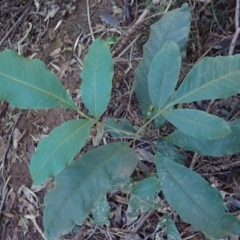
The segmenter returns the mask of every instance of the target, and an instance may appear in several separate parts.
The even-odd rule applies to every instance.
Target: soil
[[[0,0],[0,50],[9,49],[18,50],[18,42],[24,38],[21,44],[21,52],[23,56],[41,59],[59,78],[80,109],[84,112],[85,110],[79,94],[80,81],[80,74],[83,60],[92,41],[92,37],[89,25],[89,20],[95,38],[101,36],[105,38],[114,35],[121,39],[140,15],[147,5],[151,7],[151,16],[164,9],[168,1],[155,6],[150,1],[133,1],[131,19],[124,20],[124,2],[120,0],[115,1],[117,8],[113,9],[113,0],[66,0],[44,1],[18,0],[12,1]],[[42,214],[44,207],[43,199],[45,194],[54,185],[51,181],[35,189],[31,188],[32,181],[29,172],[29,163],[40,140],[54,128],[67,121],[77,117],[75,112],[63,109],[45,110],[24,110],[20,111],[4,102],[0,102],[0,157],[3,170],[0,175],[4,177],[6,184],[0,182],[0,193],[6,188],[7,193],[4,200],[4,194],[0,195],[4,203],[0,220],[1,240],[43,240]],[[212,56],[216,55],[218,50],[213,48],[215,41],[219,42],[225,37],[234,34],[234,21],[235,1],[222,1],[213,4],[203,3],[208,1],[173,1],[170,9],[178,8],[184,2],[192,4],[192,11],[193,19],[191,30],[195,37],[191,37],[188,46],[187,56],[184,61],[181,75],[182,79],[192,66],[205,55]],[[134,70],[142,56],[142,47],[148,37],[150,24],[159,19],[159,15],[143,23],[119,48],[114,59],[115,65],[113,84],[112,99],[104,118],[113,117],[117,118],[122,117],[129,119],[133,125],[139,126],[142,121],[137,100],[132,91],[132,84],[134,80]],[[224,158],[214,159],[208,159],[208,164],[198,163],[195,170],[220,189],[230,193],[239,188],[240,173],[239,154]],[[240,113],[239,95],[223,100],[217,100],[211,108],[211,112],[228,120],[236,119]],[[109,239],[107,229],[101,228],[95,228],[87,223],[80,228],[76,227],[70,235],[63,236],[62,239]],[[174,212],[167,205],[163,212],[157,212],[150,214],[138,232],[134,233],[131,239],[154,239],[147,236],[153,233],[164,212]],[[180,232],[184,239],[207,239],[200,233],[195,231],[188,225],[182,222],[177,215],[173,213],[175,221]],[[126,229],[123,222],[126,205],[124,205],[120,215],[112,219],[112,231],[116,232],[114,239],[127,239]],[[114,26],[102,21],[100,16],[104,13],[115,14],[120,26]],[[118,199],[125,196],[118,192],[108,199],[114,201],[116,209],[120,205]],[[127,45],[139,35],[140,36],[131,49],[126,49]],[[205,108],[209,107],[209,102],[202,102],[200,107]],[[33,24],[30,33],[25,36],[29,27],[29,23]],[[155,171],[151,166],[145,164],[148,171]],[[30,10],[24,14],[30,3]],[[193,105],[189,107],[195,108],[200,106]],[[194,153],[190,153],[190,160]],[[46,16],[48,11],[51,17]],[[225,55],[226,51],[219,53]],[[88,9],[90,14],[88,20]],[[57,7],[58,11],[54,12]]]

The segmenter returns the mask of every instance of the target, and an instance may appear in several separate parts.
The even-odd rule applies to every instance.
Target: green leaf
[[[92,210],[97,202],[107,193],[105,192],[114,190],[126,182],[136,166],[138,159],[132,148],[129,148],[127,143],[119,142],[102,146],[89,151],[78,160],[74,161],[63,170],[56,178],[56,184],[52,191],[46,194],[44,201],[45,203],[43,222],[45,234],[48,240],[53,240],[58,238],[62,235],[68,233],[73,228],[75,224],[81,225]]]
[[[128,213],[129,217],[134,217],[145,212],[157,209],[160,205],[160,199],[155,193],[159,191],[160,190],[160,186],[158,178],[157,178],[153,176],[146,178],[140,182],[133,186],[129,203],[129,209]]]
[[[131,193],[133,188],[137,183],[133,178],[131,178],[127,181],[129,182],[127,182],[121,187],[121,191],[124,193],[130,194]]]
[[[175,224],[171,218],[167,215],[164,215],[162,219],[162,223],[166,226],[167,239],[170,240],[182,240],[182,239]]]
[[[115,36],[110,36],[112,37],[108,37],[106,41],[106,42],[108,45],[112,45],[116,43],[118,40],[119,39]]]
[[[142,197],[147,197],[151,195],[153,195],[158,191],[160,190],[160,186],[158,178],[152,176],[147,178],[146,178],[134,186],[132,190],[132,194]]]
[[[130,120],[124,119],[115,119],[111,118],[103,122],[106,129],[113,137],[118,137],[116,138],[123,137],[135,137],[136,135],[135,136],[136,131],[132,125],[129,121]]]
[[[180,154],[178,149],[170,142],[165,139],[167,138],[163,138],[158,140],[156,145],[156,149],[160,155],[164,156],[180,164],[183,164],[184,166],[184,159],[182,155]]]
[[[94,217],[93,224],[96,224],[102,227],[104,226],[102,225],[110,226],[110,221],[109,223],[108,217],[110,214],[109,206],[107,201],[106,196],[103,196],[100,200],[96,202],[94,207],[92,211],[93,219]]]
[[[73,101],[66,91],[62,84],[59,80],[52,72],[48,70],[46,66],[42,61],[35,59],[34,60],[25,58],[19,55],[15,51],[7,50],[0,53],[0,100],[6,101],[20,109],[43,109],[60,108],[77,109],[77,108]]]
[[[97,38],[89,48],[88,53],[84,59],[84,63],[82,73],[81,75],[82,81],[81,87],[82,99],[85,105],[88,109],[91,114],[97,119],[101,116],[106,109],[111,96],[112,83],[113,71],[113,62],[111,54],[107,43],[102,40],[103,39]]]
[[[239,234],[240,232],[240,222],[230,214],[226,213],[224,203],[219,192],[215,188],[211,187],[209,183],[196,173],[181,165],[180,165],[165,157],[160,156],[160,158],[156,152],[155,160],[157,171],[164,196],[172,208],[178,212],[183,221],[192,224],[195,229],[202,231],[208,236],[216,238],[226,238],[230,233]]]
[[[236,120],[228,124],[230,127],[232,132],[223,138],[214,140],[198,139],[187,135],[178,130],[176,130],[166,138],[169,141],[181,148],[202,154],[207,156],[211,156],[216,157],[225,155],[230,154],[235,154],[240,152],[240,120]]]
[[[163,113],[164,117],[182,132],[196,138],[208,139],[209,140],[221,138],[231,133],[231,130],[227,123],[222,119],[216,116],[207,113],[202,111],[191,109],[176,109],[171,111],[167,111]]]
[[[143,112],[144,117],[148,119],[149,115],[150,106],[151,106],[148,87],[148,76],[149,72],[153,59],[156,55],[162,48],[165,42],[172,41],[177,44],[180,49],[183,56],[185,55],[185,50],[188,37],[190,29],[190,22],[191,14],[189,8],[187,4],[183,4],[181,8],[165,13],[161,20],[152,25],[151,26],[149,39],[143,48],[143,58],[139,64],[135,71],[135,75],[136,79],[134,83],[134,90]]]
[[[74,157],[81,149],[84,145],[90,133],[91,127],[91,122],[88,120],[79,119],[81,120],[72,120],[65,123],[52,130],[49,136],[43,139],[39,144],[36,151],[31,160],[30,167],[30,171],[33,181],[33,185],[37,185],[42,183],[52,177],[57,175],[60,172],[72,161]]]
[[[136,195],[131,195],[129,203],[128,215],[130,218],[138,216],[144,213],[149,211],[153,211],[157,209],[161,206],[161,202],[160,198],[156,195],[152,195],[147,197],[143,197]]]
[[[206,57],[193,67],[187,75],[185,79],[176,92],[171,102],[176,103],[184,103],[209,99],[225,98],[236,94],[240,92],[240,56],[238,55],[228,57],[223,57],[221,56],[213,58]]]
[[[166,121],[166,120],[161,114],[159,115],[155,118],[154,117],[154,121],[156,125],[157,128],[158,126],[158,128],[163,126],[163,125]]]
[[[180,50],[178,46],[173,42],[169,41],[164,44],[162,49],[154,58],[151,65],[148,77],[148,82],[149,94],[152,101],[153,105],[157,110],[161,110],[165,105],[167,101],[174,91],[177,83],[180,71],[181,63],[181,59]]]

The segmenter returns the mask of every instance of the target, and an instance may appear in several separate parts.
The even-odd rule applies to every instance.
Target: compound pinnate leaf
[[[164,44],[162,49],[154,58],[151,65],[148,77],[148,82],[149,94],[152,101],[153,105],[157,110],[161,110],[165,105],[167,101],[174,91],[177,83],[180,71],[181,63],[181,56],[179,46],[173,42],[169,41]]]
[[[35,59],[27,59],[19,55],[15,51],[7,50],[0,53],[0,100],[4,100],[17,107],[21,109],[29,109],[60,108],[77,109],[77,108],[73,101],[66,91],[62,84],[59,80],[52,72],[48,70],[46,66],[42,61]]]
[[[208,156],[215,156],[213,157],[221,156],[229,154],[235,154],[240,152],[240,120],[236,120],[230,123],[229,124],[229,125],[231,129],[231,133],[222,138],[213,140],[199,139],[189,136],[178,130],[176,130],[166,138],[169,141],[181,148],[202,154]]]
[[[81,75],[82,81],[81,87],[82,99],[85,105],[88,109],[91,114],[97,119],[101,116],[106,109],[111,96],[112,83],[113,71],[113,62],[112,58],[108,44],[99,38],[97,38],[89,48],[89,52],[84,59],[84,63],[82,73]]]
[[[202,231],[208,236],[219,239],[220,238],[225,238],[232,233],[235,234],[239,234],[240,230],[240,222],[233,216],[225,212],[225,208],[224,203],[219,192],[214,188],[204,179],[196,173],[185,167],[165,157],[160,156],[156,152],[155,160],[157,171],[164,196],[172,208],[179,214],[183,221],[192,224],[195,229]]]
[[[240,92],[240,56],[238,55],[228,57],[223,57],[221,56],[213,58],[205,58],[193,67],[187,75],[183,82],[178,89],[170,102],[179,103],[184,103],[209,99],[225,98],[236,94]]]
[[[164,117],[176,127],[181,131],[190,136],[197,138],[207,139],[209,140],[221,138],[231,133],[231,130],[227,123],[222,119],[216,116],[207,113],[202,111],[191,109],[174,109],[176,110],[171,110],[163,113]]]
[[[113,191],[121,185],[128,181],[129,178],[137,164],[138,159],[132,148],[129,148],[128,143],[118,142],[102,146],[89,151],[78,160],[73,162],[68,166],[55,178],[56,182],[54,189],[46,195],[44,200],[45,206],[43,221],[46,236],[48,240],[58,239],[62,235],[68,233],[76,224],[81,225],[95,205],[106,193],[108,191]]]
[[[37,185],[42,183],[52,177],[56,175],[62,170],[72,161],[74,157],[81,149],[84,145],[90,133],[92,123],[88,120],[81,119],[79,120],[72,120],[67,122],[52,130],[49,136],[43,139],[39,144],[36,151],[31,160],[30,167],[30,171],[33,181],[33,185]]]
[[[191,14],[189,8],[187,4],[183,4],[182,8],[165,13],[161,20],[152,25],[151,26],[151,30],[149,38],[147,42],[143,48],[143,58],[137,67],[135,73],[136,79],[134,83],[134,90],[143,112],[144,117],[148,118],[151,104],[149,95],[148,82],[148,76],[151,64],[153,59],[156,55],[162,48],[165,42],[172,41],[177,44],[180,49],[182,55],[185,56],[185,50],[188,37],[190,29],[190,22]]]

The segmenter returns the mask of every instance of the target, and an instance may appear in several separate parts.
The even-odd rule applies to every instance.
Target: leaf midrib
[[[179,116],[179,115],[173,113],[174,111],[175,110],[171,111],[170,111],[165,114],[163,114],[163,116],[166,115],[178,116],[177,117],[182,119],[187,122],[192,123],[195,125],[197,125],[203,128],[207,128],[211,130],[211,129],[217,132],[218,132],[218,128],[212,128],[212,127],[208,125],[204,125],[199,122],[195,122],[188,118],[184,118],[183,116]]]
[[[24,81],[22,81],[18,79],[13,77],[0,72],[0,76],[1,75],[11,80],[19,83],[33,89],[43,93],[52,97],[58,100],[63,103],[64,103],[72,108],[76,109],[76,107],[68,102],[69,101],[65,101],[65,99],[63,99],[52,93],[43,89],[30,84]]]
[[[54,222],[54,219],[56,215],[60,212],[61,212],[61,209],[64,208],[69,199],[71,199],[73,194],[75,194],[78,188],[79,190],[80,186],[84,184],[87,178],[92,177],[94,172],[98,170],[99,168],[102,169],[104,168],[102,167],[100,167],[109,161],[109,159],[111,159],[113,155],[117,155],[116,153],[117,151],[113,152],[112,153],[108,158],[107,158],[103,161],[102,161],[97,165],[83,178],[81,182],[80,181],[68,196],[65,200],[64,203],[66,204],[61,204],[60,209],[59,207],[55,214],[49,222],[50,223]],[[122,149],[126,148],[123,155],[124,157],[124,155],[128,149],[125,147],[128,147],[124,144],[122,147],[117,149],[118,151],[122,151]],[[114,178],[115,177],[113,173],[112,178]],[[94,206],[90,207],[93,208]]]
[[[50,155],[49,154],[47,159],[46,157],[46,161],[45,159],[44,163],[37,173],[36,172],[35,177],[32,178],[35,179],[35,181],[41,171],[44,167],[50,160],[50,159],[57,151],[62,145],[70,139],[73,135],[82,130],[82,128],[86,127],[84,126],[90,123],[90,121],[87,121],[86,123],[78,128],[73,132],[66,138],[61,142],[60,143],[52,152]]]
[[[236,71],[229,73],[219,78],[214,79],[207,82],[198,88],[197,88],[192,91],[191,91],[183,96],[169,103],[169,106],[172,106],[182,101],[182,99],[186,98],[187,97],[204,88],[206,88],[206,87],[215,83],[215,85],[217,81],[220,81],[225,78],[228,79],[225,81],[231,82],[235,84],[237,83],[235,81],[231,81],[228,77],[228,76],[235,75],[240,71],[238,68]],[[232,87],[228,85],[228,88],[230,88]],[[175,94],[178,94],[176,93],[180,90],[177,90]],[[185,78],[184,81],[186,80]],[[235,89],[234,87],[233,89]],[[184,85],[184,82],[183,83]],[[173,98],[174,100],[174,97]]]
[[[191,194],[188,193],[181,184],[180,185],[176,178],[174,178],[173,174],[170,172],[164,163],[162,163],[162,165],[166,170],[166,171],[174,182],[175,182],[175,184],[179,186],[194,203],[208,216],[209,216],[209,218],[214,220],[212,216],[213,215],[209,215],[208,212],[207,213],[203,207],[202,209],[202,205],[200,205],[196,202],[194,198],[192,198]],[[159,159],[160,162],[164,162],[163,161]],[[173,160],[168,160],[171,161]]]
[[[95,117],[98,118],[97,109],[97,73],[99,72],[98,69],[98,65],[100,50],[100,48],[98,48],[98,50],[96,54],[96,62],[94,76],[94,109]]]

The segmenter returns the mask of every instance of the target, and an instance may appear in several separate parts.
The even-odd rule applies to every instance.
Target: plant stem
[[[92,121],[95,120],[95,119],[88,116],[78,109],[75,109],[75,112],[76,110],[78,114],[83,117],[87,119]]]
[[[149,120],[137,131],[137,135],[139,135],[142,130],[149,124],[157,117],[163,112],[165,111],[172,106],[175,105],[176,101],[168,105],[163,109],[161,110]]]
[[[230,46],[229,51],[229,52],[228,56],[232,56],[233,54],[236,43],[236,41],[240,33],[239,22],[239,14],[240,4],[239,0],[236,0],[236,4],[235,17],[235,33]]]

